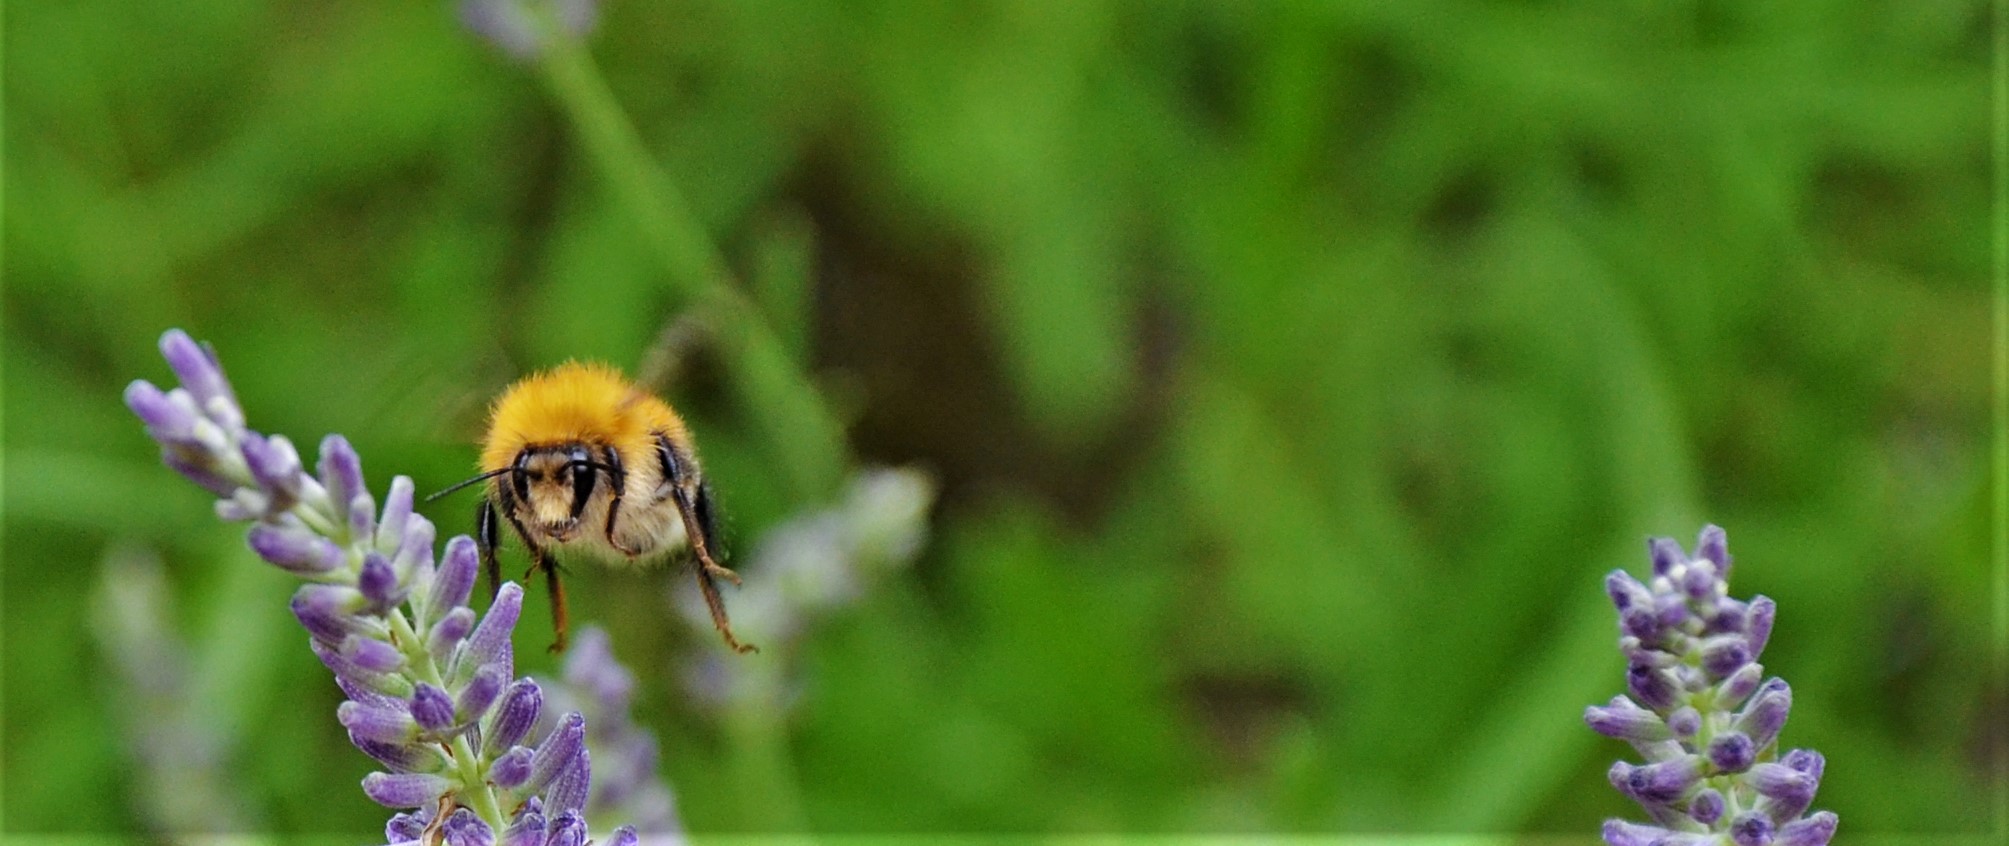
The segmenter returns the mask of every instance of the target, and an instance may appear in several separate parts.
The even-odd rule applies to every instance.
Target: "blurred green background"
[[[2009,703],[1988,689],[1988,4],[1977,2],[1066,2],[627,2],[609,3],[590,45],[619,102],[834,409],[858,461],[927,466],[943,486],[926,554],[809,637],[784,743],[816,832],[1593,832],[1605,816],[1640,816],[1603,778],[1624,747],[1582,727],[1581,709],[1623,689],[1602,574],[1646,567],[1643,538],[1725,524],[1739,565],[1732,590],[1776,597],[1782,616],[1765,661],[1797,694],[1785,741],[1829,756],[1820,800],[1851,834],[1980,834],[1990,826],[1987,746],[2009,726]],[[4,824],[7,835],[136,832],[135,758],[117,730],[120,692],[90,615],[107,556],[157,549],[202,708],[259,830],[375,837],[386,815],[356,789],[373,764],[348,746],[332,716],[340,697],[285,610],[290,579],[255,563],[199,491],[167,472],[119,397],[129,379],[171,380],[154,342],[171,325],[216,344],[255,426],[307,444],[345,432],[378,488],[400,471],[428,492],[466,475],[486,400],[518,374],[574,356],[634,365],[679,301],[536,75],[466,33],[446,3],[10,2],[5,14]],[[657,732],[685,820],[698,832],[763,831],[770,822],[725,779],[735,741],[678,684],[679,658],[695,644],[644,579],[583,570],[571,582],[575,619],[602,621],[643,681],[637,718]],[[802,507],[754,411],[702,360],[669,396],[690,415],[739,545]],[[518,636],[529,669],[549,668],[540,590]],[[432,508],[443,534],[468,531],[470,500]]]

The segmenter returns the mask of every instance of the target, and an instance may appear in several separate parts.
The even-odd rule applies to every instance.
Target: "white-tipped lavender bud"
[[[1638,707],[1622,697],[1614,698],[1610,707],[1589,706],[1585,712],[1585,721],[1593,730],[1610,737],[1637,742],[1651,742],[1669,739],[1672,735],[1666,722],[1652,712]]]
[[[1751,738],[1741,732],[1731,731],[1714,737],[1709,743],[1707,754],[1710,761],[1719,772],[1732,773],[1741,772],[1749,768],[1754,761],[1757,749]]]
[[[505,675],[513,675],[510,636],[521,612],[523,593],[521,586],[511,582],[502,586],[495,600],[470,636],[453,670],[453,679],[458,683],[463,683],[482,667],[499,663]]]
[[[1678,542],[1671,538],[1656,537],[1649,540],[1649,555],[1651,563],[1651,571],[1654,576],[1666,576],[1677,566],[1688,560]]]
[[[573,765],[584,751],[584,721],[582,716],[576,713],[566,714],[537,748],[533,756],[531,776],[525,787],[532,791],[541,791],[564,769]]]
[[[418,727],[410,712],[404,708],[388,706],[374,706],[352,701],[344,701],[337,709],[338,721],[355,737],[386,744],[401,744],[409,742],[417,737]]]
[[[536,722],[542,707],[542,691],[536,683],[529,679],[520,679],[509,687],[484,734],[484,746],[492,756],[520,742]]]
[[[1738,715],[1734,723],[1735,728],[1750,736],[1754,743],[1761,748],[1772,744],[1788,719],[1791,703],[1790,689],[1783,680],[1774,677],[1761,686]]]
[[[466,605],[476,580],[479,561],[477,546],[471,538],[463,535],[450,539],[431,584],[427,604],[434,615],[446,614],[448,609]]]
[[[1746,638],[1738,634],[1726,634],[1706,638],[1701,643],[1701,667],[1711,682],[1719,681],[1732,675],[1751,661],[1753,653]]]
[[[1838,815],[1828,811],[1821,811],[1804,818],[1787,823],[1780,828],[1774,840],[1775,846],[1826,846],[1831,840],[1838,825]]]
[[[416,808],[432,803],[455,785],[448,778],[433,774],[411,773],[392,773],[374,772],[365,777],[362,782],[363,791],[373,800],[384,806],[394,808]]]
[[[1696,558],[1710,561],[1714,564],[1715,570],[1727,580],[1733,560],[1727,551],[1727,533],[1719,526],[1710,524],[1704,526],[1699,532],[1696,547]]]
[[[546,846],[585,846],[587,833],[585,822],[577,811],[567,811],[559,812],[554,809],[554,815],[550,824],[551,832]]]
[[[446,665],[453,652],[454,648],[466,639],[475,626],[476,616],[470,608],[463,606],[454,608],[433,625],[427,636],[428,653],[438,665]]]
[[[252,527],[247,536],[248,544],[260,558],[296,575],[311,577],[331,572],[344,566],[348,560],[342,548],[329,540],[300,527],[261,524]]]
[[[286,511],[299,502],[303,476],[300,458],[290,441],[282,436],[274,436],[268,439],[253,432],[245,432],[240,444],[240,452],[254,480],[271,498],[268,507],[274,513]]]
[[[1755,662],[1743,666],[1717,686],[1715,699],[1720,708],[1734,708],[1744,703],[1759,687],[1763,677],[1763,667]]]
[[[1679,798],[1697,783],[1704,773],[1703,761],[1697,756],[1685,755],[1676,759],[1632,768],[1628,775],[1628,784],[1631,794],[1636,798],[1667,802]]]
[[[369,607],[374,616],[382,616],[392,608],[402,603],[405,593],[390,562],[380,553],[372,551],[366,554],[358,575],[358,588],[369,603]]]
[[[384,500],[382,513],[379,517],[374,547],[379,552],[389,555],[395,554],[403,544],[409,520],[414,514],[415,485],[409,476],[396,475]]]
[[[463,689],[454,702],[455,724],[463,724],[486,714],[505,684],[506,678],[500,666],[492,665],[477,672]]]
[[[1640,703],[1656,710],[1662,710],[1675,707],[1680,690],[1680,686],[1673,673],[1667,670],[1641,666],[1635,666],[1629,669],[1627,677],[1628,689],[1632,697]]]

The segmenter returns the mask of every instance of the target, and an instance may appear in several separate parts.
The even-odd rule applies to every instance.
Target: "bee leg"
[[[717,536],[708,488],[686,471],[687,462],[679,460],[678,450],[666,438],[659,436],[657,440],[658,456],[698,564],[697,577],[713,623],[728,646],[740,654],[758,651],[754,645],[740,643],[733,634],[728,616],[716,584],[718,578],[740,585],[740,577],[731,570],[718,564],[713,554],[715,548],[722,552],[716,541]]]
[[[493,502],[485,496],[479,503],[477,515],[477,543],[479,554],[490,592],[491,600],[498,593],[501,581],[497,549],[499,545],[499,530]]]
[[[541,560],[539,564],[546,573],[547,585],[551,596],[553,621],[555,636],[554,643],[548,648],[553,654],[565,652],[567,645],[568,623],[567,601],[558,569],[550,560]]]
[[[616,533],[617,519],[625,486],[625,471],[618,452],[610,447],[605,447],[603,451],[603,461],[612,469],[609,474],[611,497],[609,501],[603,533],[608,544],[617,551],[631,558],[639,554],[637,550],[630,549],[620,542]]]

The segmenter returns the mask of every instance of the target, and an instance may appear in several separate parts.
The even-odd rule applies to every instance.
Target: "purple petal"
[[[436,529],[430,520],[421,515],[410,515],[402,537],[402,541],[393,558],[396,571],[406,580],[421,572],[430,571],[433,565],[433,549],[436,536]]]
[[[394,477],[385,498],[374,545],[379,551],[389,554],[397,550],[402,546],[408,522],[413,513],[415,486],[409,476],[399,475]]]
[[[585,724],[583,716],[575,712],[566,714],[541,744],[537,748],[533,757],[531,777],[526,787],[533,792],[540,792],[562,771],[573,764],[584,749]]]
[[[435,745],[422,743],[402,744],[385,743],[362,738],[351,732],[349,736],[352,744],[369,756],[395,771],[401,773],[438,773],[446,768],[447,760]]]
[[[198,408],[228,430],[241,427],[243,418],[233,391],[212,352],[196,342],[180,329],[171,329],[162,336],[160,346],[163,356],[182,384],[196,399]]]
[[[1605,585],[1606,591],[1617,611],[1623,612],[1634,607],[1651,607],[1652,599],[1650,591],[1635,578],[1623,570],[1615,570],[1606,576]]]
[[[1714,737],[1708,745],[1707,754],[1711,762],[1720,772],[1731,773],[1741,772],[1749,768],[1755,760],[1756,748],[1751,738],[1741,732],[1731,731]]]
[[[411,704],[412,716],[419,726],[435,734],[445,733],[455,725],[453,698],[445,691],[428,683],[421,682],[416,685]]]
[[[543,795],[548,807],[564,812],[583,812],[588,797],[590,782],[590,751],[582,746],[572,762],[561,770],[545,790]]]
[[[356,517],[352,513],[358,500],[368,500],[359,457],[346,439],[339,435],[328,435],[321,443],[319,461],[317,465],[319,476],[332,506],[336,509],[337,516],[354,531]],[[358,537],[373,537],[370,532],[362,532]]]
[[[379,642],[353,635],[346,638],[342,647],[330,646],[318,640],[310,641],[310,647],[320,659],[337,677],[338,683],[343,683],[345,691],[354,687],[397,698],[408,698],[411,693],[411,682],[403,677],[367,667],[358,662],[354,656],[365,651],[368,647],[350,646],[358,642],[375,643]],[[372,663],[376,663],[377,655],[366,656]],[[359,698],[352,694],[350,698]]]
[[[359,635],[351,635],[343,641],[340,649],[342,657],[364,670],[385,674],[395,673],[405,665],[405,657],[397,648],[386,642]]]
[[[165,443],[193,443],[196,418],[190,409],[172,401],[167,394],[145,380],[134,380],[123,393],[126,404],[144,423],[155,440]]]
[[[1747,624],[1748,606],[1744,603],[1726,596],[1717,599],[1714,605],[1714,611],[1709,617],[1707,632],[1714,634],[1737,632],[1745,632]]]
[[[1674,707],[1679,691],[1679,686],[1672,673],[1666,670],[1636,665],[1628,669],[1627,680],[1630,693],[1635,700],[1652,709],[1663,710]]]
[[[454,707],[457,722],[468,722],[478,719],[487,713],[507,681],[501,667],[492,665],[477,672],[457,698]]]
[[[362,782],[363,791],[375,802],[390,808],[416,808],[432,803],[454,785],[446,778],[438,775],[417,773],[390,773],[374,772],[365,777]]]
[[[1720,582],[1713,565],[1699,560],[1692,563],[1683,570],[1680,582],[1680,588],[1685,595],[1691,599],[1699,601],[1711,598]]]
[[[1838,825],[1838,818],[1833,812],[1821,811],[1803,819],[1790,822],[1781,827],[1774,841],[1775,846],[1826,846],[1832,838]]]
[[[340,546],[303,528],[259,523],[247,533],[247,541],[252,550],[264,560],[297,575],[310,577],[326,573],[341,567],[346,563],[346,555]]]
[[[542,691],[534,681],[526,678],[519,680],[509,687],[485,734],[484,745],[491,755],[515,745],[522,740],[537,720],[542,706]]]
[[[1721,816],[1725,808],[1725,800],[1722,794],[1714,788],[1704,788],[1690,800],[1689,813],[1694,820],[1708,826],[1713,826]]]
[[[1781,801],[1792,802],[1811,802],[1816,786],[1815,780],[1806,773],[1780,763],[1769,762],[1755,765],[1749,771],[1747,782],[1762,795]]]
[[[443,837],[447,846],[493,846],[495,839],[494,833],[487,824],[467,808],[463,807],[458,809],[448,818],[443,827]]]
[[[1715,566],[1717,572],[1727,579],[1731,566],[1731,559],[1727,551],[1727,535],[1724,529],[1714,524],[1703,526],[1699,533],[1696,548],[1696,558],[1711,561]]]
[[[1671,538],[1657,537],[1649,540],[1649,551],[1652,564],[1652,571],[1655,576],[1665,576],[1677,565],[1685,563],[1688,558],[1678,543]]]
[[[1653,712],[1633,706],[1629,702],[1624,706],[1601,707],[1593,706],[1586,708],[1584,718],[1590,728],[1606,736],[1629,741],[1652,742],[1667,740],[1672,737],[1668,724]]]
[[[1730,831],[1733,842],[1739,846],[1769,846],[1773,837],[1773,825],[1771,820],[1762,814],[1754,812],[1745,812],[1732,821]]]
[[[565,811],[555,815],[550,824],[550,832],[546,846],[584,846],[587,832],[584,820],[577,811]]]
[[[465,535],[459,535],[449,541],[429,589],[427,606],[434,615],[445,614],[447,609],[466,605],[470,596],[476,579],[479,562],[478,550],[474,541]]]
[[[1791,702],[1790,688],[1781,680],[1775,677],[1766,682],[1745,706],[1734,722],[1734,727],[1748,735],[1760,749],[1772,744],[1788,718]]]
[[[362,608],[364,602],[360,593],[351,588],[332,585],[305,585],[296,592],[291,602],[292,613],[317,640],[330,644],[339,644],[351,634],[369,634],[372,627],[354,614]]]
[[[476,621],[474,612],[469,608],[463,606],[454,608],[435,624],[428,634],[428,651],[436,662],[445,665],[454,647],[463,641],[473,629]]]
[[[1629,794],[1637,798],[1670,801],[1679,797],[1698,782],[1704,771],[1701,759],[1696,756],[1686,755],[1678,759],[1632,768],[1628,776]]]
[[[358,578],[358,588],[369,602],[372,610],[379,615],[385,614],[403,600],[395,571],[388,560],[380,553],[372,551],[365,555]]]
[[[1717,687],[1717,701],[1724,707],[1735,707],[1742,704],[1759,687],[1763,674],[1763,666],[1753,663],[1744,666]]]
[[[285,510],[298,501],[303,475],[300,458],[292,443],[282,436],[274,436],[268,439],[253,432],[245,432],[240,443],[240,452],[252,476],[259,486],[274,497],[273,511]]]
[[[409,712],[402,708],[376,706],[350,701],[338,705],[338,721],[349,730],[351,737],[386,744],[404,744],[416,738],[417,726]]]
[[[455,672],[456,677],[463,679],[471,678],[475,671],[491,664],[500,664],[506,677],[513,674],[510,636],[520,614],[523,597],[523,589],[513,581],[502,586],[495,600],[470,637]]]
[[[1768,597],[1760,595],[1751,601],[1747,618],[1746,629],[1753,661],[1761,654],[1768,642],[1775,621],[1776,611],[1776,603]]]
[[[1751,661],[1753,652],[1744,636],[1735,634],[1709,637],[1702,642],[1701,666],[1712,682],[1731,676]]]
[[[514,790],[527,782],[532,772],[532,750],[526,747],[515,746],[491,763],[488,776],[490,782],[501,789]]]
[[[426,821],[412,814],[406,813],[399,813],[392,816],[387,823],[385,832],[387,842],[391,844],[416,842],[424,832]]]

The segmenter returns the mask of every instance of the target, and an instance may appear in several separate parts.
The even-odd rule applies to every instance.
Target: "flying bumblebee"
[[[577,550],[613,564],[648,565],[687,545],[693,554],[695,573],[714,624],[727,645],[741,654],[757,649],[735,639],[716,581],[722,579],[739,585],[739,576],[718,562],[722,554],[710,490],[703,477],[691,436],[681,417],[667,404],[626,380],[618,371],[605,365],[573,362],[524,378],[509,387],[493,404],[481,455],[479,474],[432,497],[485,481],[488,485],[477,512],[477,543],[491,592],[500,589],[498,550],[502,522],[506,522],[530,553],[532,564],[525,578],[543,570],[551,596],[557,653],[566,647],[568,610],[553,550]]]

